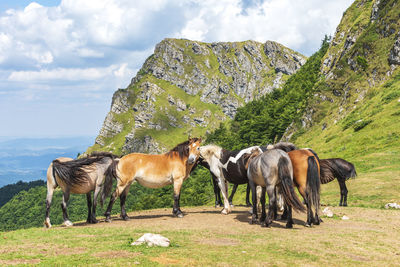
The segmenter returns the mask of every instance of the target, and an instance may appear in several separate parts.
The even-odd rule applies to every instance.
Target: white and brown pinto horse
[[[254,149],[258,149],[262,153],[261,147],[255,146],[244,149],[235,151],[226,150],[216,145],[208,145],[200,147],[200,156],[202,161],[201,165],[206,166],[217,179],[219,187],[222,193],[224,200],[224,209],[220,212],[223,214],[227,214],[231,212],[231,207],[229,203],[227,188],[228,190],[227,182],[235,184],[248,184],[247,170],[245,166],[247,159],[246,155],[250,155]]]
[[[143,186],[150,188],[158,188],[173,184],[174,190],[174,197],[173,214],[178,217],[183,217],[179,202],[180,198],[180,192],[183,181],[187,179],[191,171],[199,156],[199,149],[202,138],[188,138],[190,139],[178,145],[167,153],[156,155],[137,153],[133,153],[123,156],[116,167],[117,181],[117,186],[115,191],[112,195],[109,205],[105,214],[107,223],[111,221],[111,209],[117,197],[120,196],[121,216],[124,220],[128,220],[129,218],[125,210],[125,201],[131,184],[136,181]]]
[[[113,171],[118,160],[116,156],[107,152],[94,152],[86,157],[75,160],[71,158],[61,157],[53,161],[48,168],[47,173],[47,187],[46,210],[46,216],[44,224],[47,228],[51,227],[49,215],[54,190],[59,186],[63,192],[63,195],[61,207],[63,212],[64,226],[73,226],[72,222],[69,220],[67,212],[67,204],[71,193],[74,194],[86,194],[87,198],[88,212],[87,223],[97,223],[96,216],[97,197],[101,194],[100,202],[102,204],[111,191],[113,178],[116,178]],[[91,197],[91,191],[94,191],[94,198],[92,204]]]

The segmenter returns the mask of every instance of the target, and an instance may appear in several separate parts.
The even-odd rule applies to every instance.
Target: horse
[[[100,201],[102,206],[106,197],[110,194],[112,187],[112,180],[117,177],[113,171],[118,161],[117,156],[107,152],[94,152],[86,157],[74,160],[73,158],[61,157],[56,159],[51,162],[47,170],[47,186],[46,209],[46,213],[44,225],[49,229],[51,226],[49,215],[54,190],[59,186],[63,192],[63,197],[61,207],[63,212],[64,226],[71,226],[74,224],[68,219],[67,204],[71,193],[74,194],[86,194],[87,198],[88,214],[87,223],[97,223],[96,214],[97,197],[101,193]],[[94,191],[93,204],[91,198],[91,192]]]
[[[293,228],[292,211],[292,207],[296,210],[302,212],[306,211],[304,207],[294,191],[293,176],[293,169],[291,161],[287,153],[279,149],[270,149],[261,153],[259,149],[254,149],[249,156],[246,164],[247,174],[249,180],[249,184],[252,192],[252,198],[253,206],[252,217],[249,223],[252,224],[258,222],[257,206],[256,185],[262,186],[262,190],[260,200],[262,207],[262,211],[260,221],[262,227],[269,227],[272,222],[276,217],[277,212],[276,195],[276,190],[282,194],[287,212],[287,219],[286,228]],[[269,199],[268,215],[265,211],[265,193],[267,192]]]
[[[357,175],[355,168],[353,164],[343,159],[339,158],[332,158],[328,159],[320,159],[320,175],[321,183],[324,184],[333,181],[336,177],[340,187],[340,192],[341,194],[339,206],[347,206],[347,195],[348,191],[345,182],[350,178],[355,178]]]
[[[133,153],[123,156],[119,161],[116,167],[117,183],[116,189],[112,195],[107,209],[104,215],[106,216],[106,222],[111,222],[111,209],[117,197],[120,196],[121,216],[123,220],[130,220],[125,209],[125,201],[131,185],[135,180],[143,186],[150,188],[158,188],[173,184],[174,190],[174,196],[173,215],[182,219],[183,214],[180,208],[180,192],[183,181],[187,179],[199,156],[199,149],[202,138],[189,138],[189,140],[179,144],[167,153],[156,155],[137,153]]]
[[[306,226],[309,227],[314,223],[315,225],[319,225],[321,220],[318,215],[320,204],[320,168],[319,161],[318,157],[316,153],[310,149],[296,149],[288,152],[293,168],[293,175],[295,184],[299,192],[302,196],[306,204],[307,208],[307,221]],[[312,208],[314,205],[315,211],[315,217],[314,217]],[[283,218],[285,218],[285,211],[283,215]]]
[[[266,151],[268,147],[271,148],[280,149],[286,152],[288,152],[292,150],[297,149],[295,145],[291,143],[287,142],[280,142],[276,144],[272,146],[273,145],[259,146],[259,147],[262,151]],[[218,180],[215,175],[211,172],[215,196],[215,207],[222,206],[222,203],[220,193],[220,189],[218,184]],[[236,192],[238,185],[243,184],[243,180],[239,179],[240,183],[236,183],[237,179],[227,177],[228,181],[233,184],[232,191],[228,198],[229,204],[232,205],[233,198]],[[248,183],[247,182],[246,195],[246,206],[252,206],[249,196],[250,190]],[[279,196],[278,201],[282,202],[281,198]],[[203,165],[205,167],[209,169],[209,167]],[[202,165],[203,164],[201,162],[200,165]]]
[[[223,214],[227,214],[231,212],[231,206],[230,206],[227,194],[227,182],[235,184],[248,184],[247,171],[245,167],[247,160],[244,156],[251,153],[252,149],[257,149],[261,151],[261,147],[255,146],[240,150],[234,151],[226,150],[216,145],[212,145],[200,146],[200,161],[208,164],[206,165],[202,165],[209,168],[212,175],[216,177],[218,181],[218,186],[222,193],[224,200],[224,207],[221,213]]]
[[[218,178],[211,172],[213,187],[215,196],[215,207],[222,207],[223,205],[221,198],[219,185],[218,184]],[[236,191],[239,184],[234,183],[232,189],[232,191],[228,198],[228,201],[231,206],[233,206],[232,201]],[[251,206],[251,204],[249,198],[250,187],[249,187],[248,183],[245,184],[247,185],[246,192],[246,206]],[[200,158],[197,163],[202,166],[210,170],[210,167],[207,162]],[[191,169],[194,170],[194,169],[195,168]]]

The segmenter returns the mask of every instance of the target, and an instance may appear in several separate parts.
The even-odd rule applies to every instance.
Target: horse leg
[[[91,223],[92,214],[91,210],[92,212],[92,205],[91,196],[91,192],[88,192],[86,195],[87,199],[88,213],[87,221],[85,222],[90,223]]]
[[[181,210],[180,209],[180,192],[183,181],[183,178],[179,178],[181,179],[174,179],[174,196],[173,215],[180,218],[184,217],[183,216],[183,214]]]
[[[246,206],[251,207],[249,206],[253,206],[252,205],[250,201],[250,188],[249,183],[247,183],[246,192]]]
[[[50,218],[49,217],[51,204],[52,202],[52,200],[54,189],[57,187],[52,185],[48,182],[47,185],[47,189],[46,206],[46,213],[44,225],[48,228],[51,228]]]
[[[217,177],[213,174],[211,173],[215,197],[215,207],[221,207],[222,205],[222,203],[220,193],[220,189],[218,185],[218,181]]]
[[[257,223],[258,221],[257,204],[257,200],[256,187],[255,183],[251,180],[249,180],[249,187],[251,188],[252,196],[253,209],[252,210],[252,217],[250,221],[248,222],[251,224]]]
[[[126,212],[125,206],[127,195],[129,192],[130,187],[131,183],[129,184],[128,184],[120,196],[120,201],[121,213],[120,217],[125,221],[130,220],[130,219]]]
[[[268,227],[269,227],[273,220],[275,207],[276,206],[275,187],[274,185],[268,185],[266,189],[269,199],[269,205],[268,212],[267,216],[265,220],[265,226]]]
[[[235,195],[238,185],[239,184],[233,184],[232,192],[231,193],[228,199],[230,205],[233,206],[232,201],[234,195]]]
[[[301,185],[297,187],[299,192],[302,196],[305,204],[307,208],[307,221],[305,225],[307,227],[311,227],[313,221],[314,221],[312,209],[310,202],[311,203],[308,198],[312,196],[308,196],[310,195],[306,193],[306,185],[302,186]]]
[[[339,206],[347,206],[347,195],[348,191],[345,183],[345,180],[338,179],[338,182],[340,187],[341,197]]]
[[[287,220],[288,216],[288,208],[286,204],[284,204],[284,210],[281,216],[281,220]]]
[[[262,187],[261,195],[260,199],[261,205],[261,215],[260,219],[261,227],[265,227],[266,226],[265,222],[266,218],[265,201],[266,188],[264,187]]]
[[[70,194],[69,189],[68,189],[64,192],[63,193],[63,197],[62,201],[61,206],[63,213],[64,225],[67,226],[71,226],[74,224],[69,220],[67,212],[67,204],[69,200]]]
[[[229,201],[227,195],[227,184],[224,178],[219,178],[218,184],[221,190],[224,200],[224,209],[220,212],[223,214],[227,214],[231,212],[231,206],[229,205]]]
[[[98,223],[98,220],[96,218],[97,199],[99,194],[101,190],[101,186],[96,186],[94,193],[92,208],[91,219],[91,223]]]
[[[293,228],[292,210],[292,207],[291,206],[287,206],[285,205],[286,207],[288,216],[287,217],[287,221],[286,228]]]
[[[113,193],[110,199],[110,201],[106,211],[104,215],[105,215],[106,218],[105,219],[106,222],[111,222],[111,212],[113,205],[118,197],[119,197],[122,192],[124,191],[125,185],[117,184],[117,188],[116,189]]]

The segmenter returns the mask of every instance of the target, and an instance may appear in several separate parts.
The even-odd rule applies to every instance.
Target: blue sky
[[[307,0],[303,1],[289,0],[195,0],[188,1],[172,0],[149,0],[141,1],[119,0],[70,0],[44,1],[1,0],[0,8],[0,136],[34,137],[83,136],[96,136],[109,109],[113,92],[119,88],[126,88],[147,57],[151,55],[156,44],[166,37],[184,38],[208,42],[254,40],[262,42],[269,40],[277,41],[308,56],[317,50],[325,34],[333,34],[343,13],[352,2],[351,0]]]

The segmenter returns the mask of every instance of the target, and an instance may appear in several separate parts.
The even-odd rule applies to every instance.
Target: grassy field
[[[326,264],[337,266],[353,266],[357,265],[372,266],[397,266],[400,261],[400,211],[382,209],[385,203],[399,200],[400,170],[394,167],[366,173],[359,173],[358,177],[347,182],[349,190],[349,207],[338,207],[339,191],[336,181],[322,187],[322,208],[328,204],[336,215],[332,218],[324,218],[322,225],[310,228],[304,227],[305,214],[294,214],[295,224],[294,229],[285,229],[282,221],[275,222],[271,228],[262,228],[258,225],[248,225],[249,208],[238,205],[234,207],[233,213],[226,216],[219,214],[219,210],[210,206],[196,207],[183,207],[186,216],[182,219],[172,218],[170,209],[147,210],[130,213],[132,220],[127,222],[119,220],[116,215],[112,224],[102,222],[96,225],[77,223],[72,227],[55,227],[51,229],[35,228],[0,233],[0,265],[14,265],[23,264],[48,266],[53,265],[138,265],[151,266],[158,265],[253,266],[274,265],[283,266],[296,265],[319,266]],[[129,244],[147,232],[158,233],[170,238],[172,245],[168,248],[149,248],[145,246],[133,247]],[[236,205],[243,203],[243,195],[241,192],[235,200]],[[350,216],[350,220],[341,220],[342,215]]]

